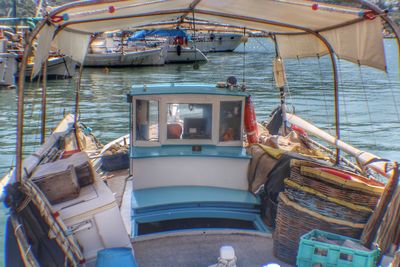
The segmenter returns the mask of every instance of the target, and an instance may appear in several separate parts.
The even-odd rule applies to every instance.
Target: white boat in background
[[[162,47],[166,50],[166,54],[165,63],[185,63],[202,62],[206,62],[209,60],[200,49],[194,47],[189,41],[190,39],[185,30],[177,29],[172,30],[166,29],[157,29],[153,30],[143,30],[135,32],[132,36],[127,39],[128,47],[132,47],[134,48],[138,46],[158,47]]]
[[[15,78],[17,73],[18,65],[17,59],[18,55],[17,54],[9,53],[0,53],[0,86],[11,87],[15,86]]]
[[[56,49],[83,64],[92,33],[138,27],[145,23],[174,22],[173,29],[178,28],[184,18],[190,14],[196,18],[255,29],[270,34],[276,46],[276,56],[272,63],[275,83],[272,87],[280,92],[280,104],[269,120],[261,125],[256,121],[255,110],[245,84],[239,85],[235,77],[229,77],[226,82],[208,83],[157,84],[147,80],[143,85],[134,84],[127,95],[128,138],[124,136],[103,147],[96,141],[89,129],[79,122],[80,74],[76,84],[75,116],[67,115],[37,151],[23,161],[24,123],[24,78],[19,78],[16,168],[2,180],[4,202],[10,210],[5,232],[6,266],[137,266],[144,267],[207,266],[212,267],[261,266],[378,266],[383,255],[395,266],[400,265],[400,205],[399,166],[396,161],[384,159],[356,148],[342,141],[340,135],[339,80],[338,57],[357,64],[387,70],[381,29],[386,21],[399,37],[400,31],[386,12],[367,2],[359,0],[367,9],[296,0],[164,1],[110,1],[75,1],[55,9],[36,28],[34,35],[53,37]],[[288,88],[283,60],[314,56],[319,59],[324,54],[331,60],[335,111],[335,137],[293,114],[287,112],[285,87]],[[41,56],[50,46],[50,41],[41,38],[38,48]],[[42,114],[46,114],[46,94],[42,94]],[[42,116],[42,141],[45,137],[46,116]],[[178,41],[175,53],[182,55],[182,40]],[[23,59],[25,63],[33,43],[31,39]],[[330,147],[325,146],[312,139],[311,135]]]
[[[54,57],[50,57],[48,60],[47,67],[47,75],[48,79],[62,79],[71,78],[75,76],[76,72],[77,62],[71,59],[70,57],[66,56],[58,56]],[[26,69],[25,74],[26,79],[30,79],[33,67],[33,64],[28,64]]]
[[[167,45],[166,47],[167,51],[167,55],[165,61],[167,63],[184,63],[203,62],[207,62],[208,58],[203,53],[200,49],[192,47],[177,45]]]
[[[230,33],[210,32],[207,33],[203,32],[196,32],[196,35],[191,35],[192,43],[196,42],[196,48],[205,53],[212,52],[231,52],[235,50],[239,46],[242,41],[243,34]]]
[[[161,48],[147,48],[142,50],[132,51],[127,49],[126,51],[122,52],[88,53],[83,64],[87,67],[112,67],[135,66],[147,66],[164,65],[166,58],[166,53],[165,49]]]

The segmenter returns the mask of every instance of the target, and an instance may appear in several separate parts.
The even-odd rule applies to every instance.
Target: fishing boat
[[[30,44],[39,36],[39,49],[49,49],[46,39],[51,39],[58,50],[83,64],[92,33],[176,20],[175,28],[185,16],[251,28],[268,33],[276,44],[276,57],[273,63],[276,87],[280,92],[280,104],[267,122],[258,124],[249,91],[232,76],[218,83],[174,83],[133,85],[126,98],[129,109],[129,133],[103,147],[79,118],[80,81],[83,68],[81,64],[77,83],[75,114],[66,116],[49,137],[45,137],[46,101],[42,101],[42,146],[33,154],[22,161],[24,113],[24,78],[19,78],[16,168],[2,179],[4,201],[10,211],[6,227],[6,266],[227,266],[354,266],[398,265],[400,261],[399,244],[399,210],[400,205],[399,170],[397,162],[381,158],[343,142],[340,137],[337,57],[352,62],[386,70],[382,37],[382,21],[388,22],[398,37],[399,30],[386,13],[368,2],[360,1],[363,7],[349,7],[303,1],[202,1],[139,2],[133,1],[84,1],[68,4],[52,10],[34,32]],[[332,60],[335,97],[336,135],[332,136],[286,109],[284,59],[325,55]],[[21,69],[25,71],[30,46],[25,50]],[[47,59],[45,51],[39,51],[38,66]],[[45,97],[46,82],[42,86]]]

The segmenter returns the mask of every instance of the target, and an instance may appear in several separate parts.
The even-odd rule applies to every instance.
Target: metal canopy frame
[[[196,9],[201,0],[193,0],[186,9],[181,9],[170,11],[158,11],[139,15],[127,16],[103,20],[112,20],[150,16],[174,14],[181,15],[182,19],[191,13],[195,13],[215,16],[248,21],[252,22],[298,30],[304,33],[312,34],[320,40],[328,50],[332,64],[334,85],[335,107],[336,140],[340,140],[340,125],[339,102],[339,94],[338,73],[335,52],[331,44],[319,33],[327,29],[313,30],[311,29],[274,21],[254,18],[246,16],[239,16],[218,12]],[[32,48],[32,44],[42,29],[47,24],[51,24],[51,17],[61,13],[69,8],[83,6],[94,5],[100,3],[108,3],[119,2],[116,0],[92,0],[94,1],[77,2],[65,5],[52,11],[51,13],[46,15],[44,19],[39,23],[33,32],[28,42],[25,46],[23,57],[21,64],[20,72],[25,74],[28,57]],[[16,149],[16,181],[22,182],[22,164],[23,132],[24,120],[23,116],[24,112],[24,88],[25,80],[24,75],[19,75],[18,84],[17,136]],[[353,2],[358,3],[367,7],[380,16],[393,28],[400,47],[400,30],[396,24],[387,16],[387,12],[383,11],[375,5],[363,0],[352,0]],[[69,25],[102,20],[97,20],[84,20],[68,23],[58,28],[56,34],[65,29]],[[360,18],[347,22],[345,25],[342,23],[329,28],[329,30],[358,22],[364,18]],[[79,100],[80,82],[77,82],[76,94],[78,95],[76,99]],[[79,110],[79,103],[76,103],[75,112],[77,117]],[[338,163],[340,156],[339,149],[337,149],[336,158]],[[81,75],[77,78],[81,80]]]

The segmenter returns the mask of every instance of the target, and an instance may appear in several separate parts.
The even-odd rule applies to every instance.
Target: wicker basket
[[[322,230],[355,238],[359,238],[365,225],[363,224],[353,223],[343,220],[335,219],[324,216],[301,206],[293,201],[289,200],[285,193],[280,193],[276,222],[276,227],[273,235],[274,241],[274,253],[276,257],[295,266],[299,241],[301,236],[314,229]]]
[[[357,223],[366,223],[371,215],[371,212],[361,211],[356,211],[346,207],[338,205],[334,203],[312,195],[300,190],[298,190],[291,188],[286,188],[285,191],[289,199],[308,209],[318,213],[325,216],[338,219],[345,220]]]
[[[328,180],[318,179],[317,178],[303,175],[301,171],[301,167],[292,164],[291,169],[290,179],[300,185],[309,187],[314,189],[327,196],[330,196],[356,205],[365,206],[374,209],[379,200],[380,196],[380,193],[368,192],[362,191],[356,188],[345,187],[329,182]]]

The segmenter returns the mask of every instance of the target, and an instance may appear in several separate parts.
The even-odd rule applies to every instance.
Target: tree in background
[[[40,0],[0,0],[0,17],[13,17],[13,11],[14,1],[16,1],[17,7],[17,17],[31,17],[35,16],[36,9],[38,4],[39,4]],[[53,6],[58,6],[67,3],[73,2],[75,1],[63,0],[43,0],[43,5],[46,6],[46,5]]]

